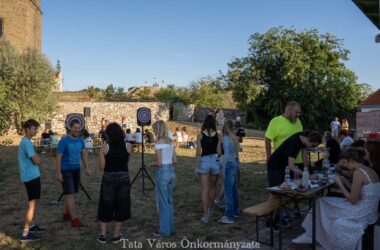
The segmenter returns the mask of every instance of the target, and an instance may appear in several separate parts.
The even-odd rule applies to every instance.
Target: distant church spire
[[[60,61],[59,58],[57,61],[56,68],[58,72],[61,72],[61,68]]]
[[[61,66],[59,58],[57,61],[55,74],[55,85],[53,89],[53,91],[58,92],[62,92],[63,78],[61,71]]]

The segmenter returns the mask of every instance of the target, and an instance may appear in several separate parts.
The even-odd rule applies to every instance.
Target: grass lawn
[[[56,200],[61,192],[61,187],[55,177],[55,169],[54,158],[49,154],[40,154],[42,161],[41,172],[42,196],[38,206],[35,221],[48,230],[40,234],[42,239],[40,242],[24,244],[18,241],[23,219],[27,206],[27,196],[24,186],[19,179],[17,159],[17,146],[11,146],[6,149],[2,148],[0,152],[0,249],[115,249],[111,242],[102,246],[95,240],[99,230],[98,224],[96,219],[101,178],[101,174],[98,170],[98,164],[97,155],[90,155],[90,166],[92,174],[89,178],[82,173],[82,183],[93,199],[89,201],[81,190],[76,196],[76,212],[86,227],[78,229],[72,228],[68,222],[62,222],[63,205],[51,205],[51,201]],[[199,181],[194,172],[195,150],[179,148],[177,149],[178,161],[176,165],[177,182],[174,190],[175,220],[176,233],[173,237],[162,239],[162,241],[179,243],[182,239],[218,242],[233,241],[244,241],[254,233],[255,226],[252,218],[242,215],[235,224],[225,225],[217,223],[217,219],[224,213],[216,207],[214,216],[207,226],[199,222],[202,214],[201,206]],[[266,199],[267,195],[264,189],[267,185],[266,179],[264,141],[258,138],[248,137],[244,143],[244,150],[241,154],[241,166],[240,207],[243,208],[253,205]],[[154,188],[148,180],[145,185],[145,197],[142,193],[140,178],[132,187],[131,193],[132,211],[132,218],[125,223],[122,231],[130,241],[138,241],[143,243],[142,249],[151,249],[146,239],[152,239],[152,233],[158,226],[158,218],[156,209]],[[141,165],[141,153],[135,152],[129,165],[131,180],[135,175]],[[146,152],[145,162],[150,162],[153,158],[153,150]],[[154,180],[156,169],[147,169]],[[112,231],[109,227],[109,237]],[[219,180],[218,191],[221,184]],[[115,247],[121,248],[122,244]]]

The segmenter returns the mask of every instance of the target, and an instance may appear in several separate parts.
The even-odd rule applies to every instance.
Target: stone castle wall
[[[204,119],[212,109],[203,107],[198,107],[194,105],[188,105],[181,103],[173,103],[173,121],[180,121],[193,122],[202,123]],[[241,124],[244,125],[246,124],[246,119],[247,113],[236,109],[219,109],[212,111],[216,111],[216,117],[218,124],[223,124],[220,121],[227,119],[235,120],[237,116],[241,116]]]
[[[157,120],[161,119],[165,121],[169,119],[170,109],[170,103],[152,102],[59,102],[59,108],[56,115],[49,121],[46,122],[51,124],[51,129],[61,134],[65,132],[64,122],[68,113],[84,113],[84,107],[89,107],[91,110],[91,116],[86,118],[86,124],[90,132],[97,134],[100,128],[102,118],[106,119],[110,122],[118,122],[120,125],[122,121],[122,117],[125,117],[125,124],[134,131],[138,127],[137,124],[136,117],[137,109],[141,107],[146,107],[151,109],[152,123]],[[44,128],[44,124],[42,124],[41,128]]]
[[[11,42],[14,47],[20,51],[24,50],[28,47],[33,47],[41,50],[42,21],[42,13],[40,7],[40,0],[0,0],[0,18],[3,24],[3,37]]]

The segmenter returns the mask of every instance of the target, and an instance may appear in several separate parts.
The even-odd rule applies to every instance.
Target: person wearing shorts
[[[56,170],[57,178],[62,184],[64,199],[64,207],[63,220],[66,221],[71,219],[71,223],[72,227],[82,227],[84,226],[78,219],[75,212],[75,203],[74,194],[78,192],[80,181],[80,171],[81,161],[82,159],[87,174],[89,177],[90,173],[88,166],[87,155],[83,139],[81,137],[81,126],[79,121],[74,119],[69,125],[69,134],[61,139],[58,143],[56,161]]]
[[[207,115],[203,123],[202,128],[202,132],[198,135],[197,140],[197,144],[200,145],[197,149],[196,154],[196,165],[195,170],[196,174],[199,178],[201,183],[201,195],[203,214],[201,221],[207,224],[209,221],[209,217],[213,215],[212,205],[216,195],[216,185],[218,177],[221,171],[221,167],[218,156],[221,152],[220,145],[221,139],[220,141],[219,135],[216,128],[216,122],[214,117],[210,115]]]
[[[124,133],[120,125],[116,123],[112,123],[107,126],[106,131],[108,142],[101,147],[99,157],[99,170],[104,171],[101,184],[98,212],[98,218],[100,225],[100,232],[97,238],[98,242],[103,244],[107,242],[106,235],[108,222],[114,222],[114,231],[111,241],[115,244],[124,239],[124,237],[121,232],[122,223],[131,217],[130,186],[130,180],[128,168],[128,164],[132,150],[132,146],[129,142],[124,142]]]
[[[38,166],[40,162],[39,158],[35,152],[31,139],[36,135],[39,125],[37,121],[30,119],[24,123],[25,136],[22,139],[19,145],[18,152],[18,157],[20,176],[21,181],[24,183],[27,193],[29,202],[27,212],[24,219],[23,231],[20,240],[21,242],[35,241],[40,239],[40,237],[32,233],[32,231],[44,231],[38,225],[33,223],[33,218],[36,210],[37,202],[40,198],[41,189],[40,176],[40,172]]]

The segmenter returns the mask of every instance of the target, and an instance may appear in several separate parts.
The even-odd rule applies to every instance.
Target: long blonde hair
[[[162,120],[157,120],[152,126],[154,129],[156,133],[157,141],[161,139],[166,143],[170,144],[171,142],[171,140],[169,138],[168,129],[166,123]]]
[[[223,127],[223,136],[229,136],[232,141],[235,147],[237,154],[240,150],[240,146],[237,138],[235,134],[234,128],[234,124],[232,120],[228,119],[226,120],[225,121]]]

